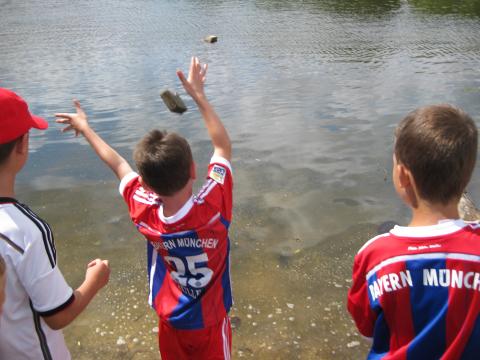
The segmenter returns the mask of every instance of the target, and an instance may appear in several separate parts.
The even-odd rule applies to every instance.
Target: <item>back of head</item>
[[[145,183],[156,193],[163,196],[171,196],[183,188],[189,182],[191,175],[191,167],[193,159],[190,147],[187,141],[182,137],[175,133],[168,133],[165,131],[153,130],[146,135],[142,139],[137,145],[134,151],[134,160],[139,173]]]
[[[421,198],[431,203],[445,205],[454,199],[458,200],[469,181],[475,164],[477,151],[477,128],[470,116],[463,111],[450,105],[432,105],[417,109],[409,114],[401,121],[396,130],[396,138],[394,152],[398,163],[405,165],[411,172],[414,178],[417,189]]]

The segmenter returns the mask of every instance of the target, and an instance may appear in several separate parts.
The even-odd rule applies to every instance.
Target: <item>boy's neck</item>
[[[175,215],[185,204],[191,197],[193,192],[191,184],[187,184],[183,189],[176,193],[172,196],[166,197],[162,197],[163,209],[163,216],[169,217]]]
[[[0,169],[0,197],[7,197],[14,198],[15,196],[15,189],[14,191],[15,183],[15,174],[5,171],[1,171]]]
[[[458,201],[454,200],[447,204],[448,205],[431,204],[421,200],[416,208],[412,208],[412,218],[409,226],[425,226],[434,225],[438,224],[440,220],[454,219],[459,219],[458,205]]]

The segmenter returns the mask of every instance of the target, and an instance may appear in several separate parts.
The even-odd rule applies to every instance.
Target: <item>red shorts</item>
[[[194,330],[179,330],[162,321],[159,322],[159,347],[162,360],[231,360],[231,326],[228,314],[224,320],[216,325],[204,329]]]

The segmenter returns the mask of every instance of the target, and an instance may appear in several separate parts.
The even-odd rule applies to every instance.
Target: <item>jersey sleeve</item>
[[[366,278],[366,274],[362,264],[361,258],[358,253],[354,261],[352,277],[352,286],[348,292],[347,307],[360,333],[364,336],[369,338],[373,337],[373,332],[376,319],[376,313],[371,309],[368,293],[368,288]]]
[[[158,204],[158,196],[153,192],[145,190],[141,185],[139,181],[139,176],[136,172],[131,172],[122,179],[119,186],[119,191],[127,204],[131,218],[136,223],[150,212],[153,206]]]
[[[31,300],[33,308],[42,316],[53,315],[67,306],[74,300],[73,290],[67,283],[57,265],[53,265],[47,255],[41,234],[33,233],[29,233],[29,244],[25,249],[15,266],[18,277],[28,295]]]
[[[199,197],[203,197],[207,202],[219,211],[220,211],[227,221],[231,221],[232,214],[233,180],[231,164],[227,159],[221,157],[215,156],[211,159],[208,170],[207,181],[199,194]]]

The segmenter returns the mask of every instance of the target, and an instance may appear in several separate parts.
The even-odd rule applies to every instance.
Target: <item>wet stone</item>
[[[230,319],[232,329],[236,329],[240,327],[241,323],[241,319],[237,316],[232,316]]]
[[[172,113],[173,112],[181,114],[187,110],[186,106],[181,98],[178,93],[175,93],[167,89],[167,90],[162,91],[160,95],[165,104],[169,109]]]
[[[394,221],[386,221],[379,225],[377,229],[377,234],[381,234],[389,232],[394,226],[399,225],[399,224]]]
[[[218,37],[214,35],[210,35],[204,38],[205,43],[206,42],[209,43],[216,43],[218,41]]]

